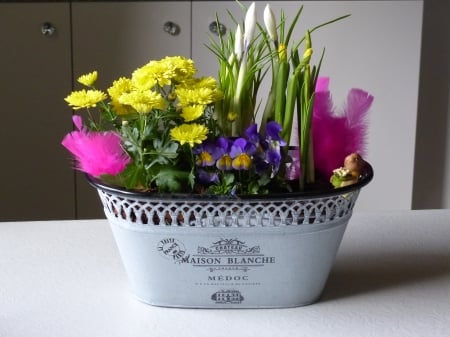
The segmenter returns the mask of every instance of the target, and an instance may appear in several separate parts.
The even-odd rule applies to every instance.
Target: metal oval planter
[[[317,301],[322,292],[353,209],[361,188],[370,182],[373,176],[372,168],[369,164],[360,181],[353,185],[324,192],[297,193],[248,197],[209,197],[197,195],[169,195],[131,192],[105,185],[98,180],[88,177],[89,182],[97,188],[129,278],[131,291],[140,300],[151,305],[175,307],[210,308],[271,308],[303,306]]]

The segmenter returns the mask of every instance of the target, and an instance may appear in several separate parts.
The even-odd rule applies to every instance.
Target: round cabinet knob
[[[225,35],[227,30],[226,26],[224,24],[220,23],[214,21],[209,24],[209,31],[214,34],[218,36],[220,35],[221,36]]]
[[[179,35],[181,31],[181,29],[179,25],[171,21],[167,21],[163,26],[163,30],[167,33],[173,36]]]
[[[41,31],[42,35],[50,37],[51,36],[55,33],[56,29],[54,25],[52,23],[48,22],[44,22],[41,26]]]

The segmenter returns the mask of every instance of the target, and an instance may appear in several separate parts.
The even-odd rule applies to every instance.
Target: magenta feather
[[[348,94],[346,102],[343,109],[340,113],[336,112],[332,100],[331,94],[328,88],[329,78],[319,78],[317,83],[313,111],[313,125],[314,161],[316,169],[320,174],[326,177],[330,177],[334,169],[342,166],[344,158],[349,154],[355,152],[359,153],[364,157],[366,153],[368,121],[368,113],[374,98],[373,96],[360,89],[351,89]]]
[[[115,175],[123,171],[131,159],[126,152],[122,148],[120,135],[112,131],[104,132],[93,132],[89,131],[83,126],[81,117],[77,115],[73,115],[73,122],[78,130],[73,131],[66,135],[62,141],[62,145],[68,149],[74,157],[76,162],[76,168],[82,171],[97,177],[104,174],[108,174]]]

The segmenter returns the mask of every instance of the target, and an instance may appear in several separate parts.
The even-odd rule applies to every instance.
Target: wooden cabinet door
[[[73,42],[73,58],[74,80],[80,75],[95,70],[99,71],[99,79],[98,86],[105,89],[111,85],[113,80],[121,76],[129,76],[133,70],[153,59],[176,55],[191,57],[191,35],[190,24],[191,6],[190,2],[170,1],[151,2],[72,2]],[[83,218],[104,217],[95,190],[87,184],[82,175],[77,175],[77,217]]]
[[[299,41],[306,29],[340,16],[351,13],[349,18],[320,29],[312,34],[315,63],[325,46],[326,48],[321,74],[331,78],[330,86],[336,106],[341,107],[345,100],[348,90],[355,87],[361,88],[376,96],[370,115],[370,125],[368,139],[368,159],[374,167],[375,179],[361,194],[357,207],[363,210],[411,209],[413,178],[420,56],[423,1],[308,1],[304,2],[292,1],[275,1],[270,4],[276,14],[284,8],[289,25],[299,5],[303,4],[304,8],[293,37],[293,41]],[[193,32],[192,53],[202,73],[206,75],[217,75],[217,60],[203,45],[208,42],[207,35],[209,23],[214,21],[216,11],[224,20],[226,26],[230,23],[226,9],[231,9],[236,18],[243,21],[244,15],[234,1],[193,1],[192,7],[193,19]],[[258,19],[261,24],[265,2],[256,2]],[[263,85],[261,91],[269,88]]]
[[[68,154],[60,144],[63,137],[71,128],[70,111],[63,99],[71,89],[70,36],[70,7],[68,3],[0,3],[0,94],[2,119],[0,137],[2,149],[0,168],[0,221],[15,220],[65,219],[74,217],[74,175]]]

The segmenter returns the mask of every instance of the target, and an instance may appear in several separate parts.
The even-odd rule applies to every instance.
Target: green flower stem
[[[300,187],[304,189],[305,183],[313,183],[315,179],[314,172],[314,163],[312,141],[312,134],[311,130],[312,126],[312,117],[314,97],[312,86],[310,68],[309,64],[307,64],[304,69],[302,90],[301,97],[302,95],[301,112],[300,146],[301,156],[301,164]]]
[[[86,108],[87,114],[88,115],[89,129],[93,131],[99,131],[100,129],[100,125],[95,122],[95,119],[94,119],[90,109],[88,108]]]
[[[244,55],[239,69],[237,82],[236,86],[236,90],[233,103],[234,108],[234,112],[237,113],[237,120],[235,124],[235,130],[233,130],[233,135],[239,135],[245,122],[244,121],[244,115],[242,105],[242,99],[246,97],[242,97],[242,93],[246,91],[244,87],[246,79],[247,67],[247,55]]]
[[[278,77],[278,63],[277,59],[273,60],[272,67],[272,80],[271,87],[263,114],[261,121],[261,129],[264,130],[266,125],[268,121],[274,120],[275,103],[276,95],[276,80]]]
[[[291,74],[288,80],[287,87],[286,100],[285,113],[283,119],[282,130],[281,135],[284,140],[289,143],[291,136],[294,112],[296,101],[297,89],[300,67],[297,67],[293,74]]]
[[[100,108],[104,113],[99,115],[99,123],[100,127],[102,126],[103,122],[103,115],[106,115],[109,120],[112,121],[114,118],[112,114],[112,113],[107,105],[104,101],[100,101],[102,102],[99,102]]]
[[[280,60],[276,85],[275,102],[275,113],[274,117],[275,121],[281,125],[283,125],[284,116],[286,101],[286,90],[287,82],[289,71],[289,65],[287,60]]]
[[[300,132],[299,142],[300,150],[301,172],[299,180],[299,185],[301,189],[304,189],[306,183],[313,183],[315,180],[313,151],[312,130],[312,120],[314,97],[315,78],[311,76],[310,62],[312,51],[310,32],[308,30],[305,36],[305,51],[300,66],[304,67],[302,76],[302,85],[300,95],[301,99],[300,106],[299,128]]]
[[[142,114],[139,114],[138,121],[139,134],[138,138],[134,137],[133,135],[129,133],[127,139],[132,142],[133,145],[136,150],[137,154],[137,158],[135,158],[136,162],[136,166],[138,166],[142,168],[140,169],[145,169],[145,165],[144,164],[145,160],[144,155],[145,157],[145,150],[143,145],[143,138],[139,136],[144,134],[144,133],[146,122],[146,116]],[[127,132],[129,131],[127,128]]]

